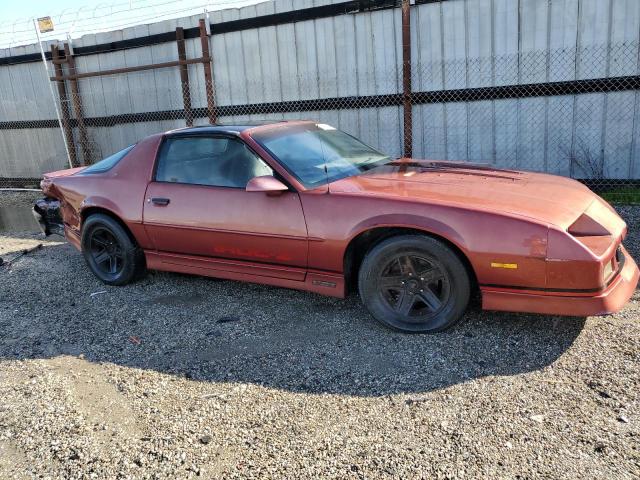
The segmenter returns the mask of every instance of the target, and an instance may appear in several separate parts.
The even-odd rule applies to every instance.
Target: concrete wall
[[[447,0],[412,6],[413,90],[439,92],[443,101],[413,106],[413,156],[490,162],[499,165],[584,177],[585,173],[568,159],[573,154],[604,160],[606,178],[640,178],[640,155],[636,140],[640,123],[640,103],[635,89],[604,93],[446,102],[448,90],[532,84],[531,91],[550,82],[638,76],[638,46],[640,27],[640,3],[636,0]],[[302,100],[393,94],[401,92],[401,15],[399,7],[213,35],[210,39],[217,105],[226,106]],[[85,117],[101,117],[127,113],[145,113],[144,122],[89,128],[89,136],[97,156],[105,156],[152,132],[184,126],[184,119],[160,120],[153,112],[182,109],[182,90],[177,68],[79,80]],[[312,118],[337,126],[394,155],[402,154],[402,108],[397,105],[381,106],[379,100],[355,109],[340,108],[339,100],[328,110],[222,117],[221,121],[273,118]],[[63,167],[66,160],[59,128],[0,129],[0,177],[38,177],[42,172]],[[55,119],[55,113],[42,63],[0,66],[0,122]],[[146,47],[78,57],[76,63],[80,72],[175,60],[177,56],[175,41]],[[197,26],[200,15],[87,36],[74,40],[74,47],[98,44]],[[275,0],[249,7],[212,12],[212,24],[292,10],[340,1]],[[190,85],[193,107],[206,107],[203,65],[189,65]],[[35,45],[0,51],[0,57],[36,52]],[[200,39],[186,40],[188,58],[200,56]]]

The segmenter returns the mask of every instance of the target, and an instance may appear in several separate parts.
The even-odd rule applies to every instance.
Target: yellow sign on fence
[[[49,32],[54,30],[54,26],[51,17],[48,16],[46,17],[37,18],[38,26],[40,33],[44,33]]]

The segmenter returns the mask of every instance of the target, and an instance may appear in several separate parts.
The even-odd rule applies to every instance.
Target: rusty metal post
[[[63,75],[63,77],[59,77],[55,76],[49,78],[52,80],[70,80],[74,79],[76,80],[93,77],[135,72],[166,68],[182,65],[182,63],[189,65],[190,64],[203,63],[205,60],[201,57],[193,59],[189,59],[182,61],[177,60],[175,61],[165,62],[131,67],[127,67],[89,72]]]
[[[207,99],[207,106],[209,121],[212,124],[216,123],[216,116],[215,105],[214,90],[211,70],[213,62],[212,61],[209,50],[209,39],[207,34],[205,20],[200,18],[199,27],[202,51],[203,63],[205,79],[205,84]]]
[[[73,105],[80,136],[80,141],[83,154],[82,165],[86,165],[91,163],[91,150],[89,144],[87,132],[83,114],[77,79],[71,77],[70,81],[71,85],[71,92]],[[76,75],[76,70],[75,61],[70,52],[69,44],[65,42],[64,47],[65,55],[70,75]]]
[[[187,127],[193,126],[193,115],[192,111],[190,91],[188,71],[188,67],[186,63],[180,63],[180,74],[182,86],[183,99],[185,118]],[[186,54],[184,38],[184,32],[182,27],[176,27],[176,38],[179,62],[186,62]]]
[[[404,142],[403,155],[406,157],[412,157],[412,96],[411,73],[411,38],[410,15],[410,0],[402,0],[402,46],[403,62],[402,66],[403,82],[404,131],[403,134]]]
[[[62,124],[64,133],[67,143],[69,158],[72,167],[77,167],[78,164],[75,145],[70,120],[70,115],[65,83],[63,79],[56,82],[58,91],[62,115]],[[51,45],[52,62],[54,66],[55,75],[60,78],[63,74],[62,67],[62,62],[60,58],[58,46],[54,44]]]

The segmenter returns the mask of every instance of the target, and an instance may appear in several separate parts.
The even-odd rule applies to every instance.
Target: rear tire
[[[376,320],[393,329],[409,333],[435,333],[449,328],[461,318],[468,304],[470,295],[470,281],[466,268],[458,255],[442,242],[431,237],[418,235],[403,235],[390,238],[377,245],[366,255],[359,271],[359,292],[363,303]]]
[[[104,214],[95,213],[89,216],[84,222],[81,243],[83,255],[89,267],[96,277],[108,285],[120,286],[131,282],[144,273],[145,269],[144,253],[130,237],[126,230],[114,219]]]

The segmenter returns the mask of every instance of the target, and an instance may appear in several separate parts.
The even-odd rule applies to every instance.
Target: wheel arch
[[[458,257],[466,268],[473,290],[477,289],[478,284],[476,274],[471,262],[462,247],[455,242],[443,235],[428,229],[412,226],[398,225],[396,226],[374,226],[363,230],[351,238],[344,252],[343,263],[346,291],[357,291],[358,273],[363,260],[369,251],[383,241],[396,236],[416,234],[433,238],[440,241],[449,247]]]
[[[88,217],[95,214],[102,214],[107,216],[111,218],[117,222],[125,231],[131,240],[134,244],[139,245],[139,243],[135,236],[129,227],[117,214],[110,210],[104,207],[92,205],[82,209],[80,213],[81,225],[81,233],[85,222]]]

